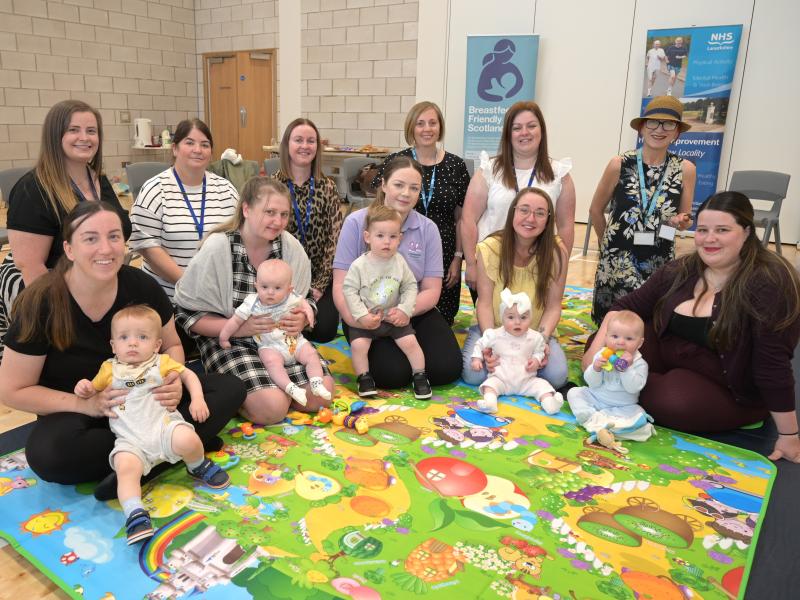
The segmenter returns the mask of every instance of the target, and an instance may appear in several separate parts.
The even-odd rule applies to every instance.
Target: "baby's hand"
[[[607,358],[599,357],[594,360],[593,365],[593,369],[594,371],[599,373],[607,363],[608,362]]]
[[[199,399],[194,399],[190,402],[189,411],[192,417],[196,422],[201,423],[205,422],[209,416],[210,412],[207,404],[203,398],[197,398]]]
[[[361,327],[365,329],[376,329],[380,325],[382,318],[382,313],[377,313],[370,312],[365,315],[359,318],[358,322]]]
[[[76,385],[74,391],[75,395],[83,399],[87,399],[91,397],[97,393],[92,384],[90,380],[86,379],[81,379]]]
[[[528,373],[538,371],[541,367],[541,361],[536,358],[532,357],[527,360],[526,366],[526,370]]]
[[[483,366],[483,362],[481,359],[477,358],[472,358],[471,363],[471,367],[473,370],[478,371],[482,370]]]
[[[222,339],[224,338],[220,338],[220,345],[223,349],[227,349],[231,348],[231,344],[228,338]]]

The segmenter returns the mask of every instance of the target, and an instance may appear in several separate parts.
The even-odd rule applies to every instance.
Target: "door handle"
[[[240,124],[243,128],[247,126],[247,111],[245,107],[241,105],[239,112],[240,120]]]

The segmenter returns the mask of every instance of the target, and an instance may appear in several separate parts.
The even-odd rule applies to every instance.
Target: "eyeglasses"
[[[678,126],[678,122],[670,120],[647,119],[645,122],[645,127],[650,130],[657,130],[660,125],[662,127],[663,131],[668,132],[674,131]]]
[[[524,206],[516,206],[515,209],[524,219],[532,215],[537,219],[543,219],[549,216],[549,212],[543,209],[537,209],[533,210],[528,206],[522,205]]]

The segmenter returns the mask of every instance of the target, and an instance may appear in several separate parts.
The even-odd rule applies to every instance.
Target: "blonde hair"
[[[645,325],[644,322],[639,315],[632,311],[628,310],[621,310],[617,312],[610,318],[608,326],[617,323],[624,326],[636,327],[643,337]]]
[[[102,168],[102,155],[103,133],[102,118],[99,111],[84,102],[77,100],[64,100],[54,105],[47,114],[43,123],[39,157],[35,167],[36,178],[60,225],[61,223],[61,213],[68,213],[78,204],[67,169],[62,142],[63,137],[67,131],[73,114],[86,112],[91,114],[96,118],[98,139],[97,151],[88,165],[96,178],[100,179]]]
[[[234,214],[231,218],[213,228],[209,233],[227,233],[239,230],[244,223],[243,206],[246,205],[251,209],[258,204],[264,194],[264,190],[267,190],[265,201],[274,195],[278,195],[286,199],[289,205],[290,194],[287,186],[278,180],[269,177],[261,176],[255,176],[248,180],[245,184],[242,190],[241,195]]]
[[[127,318],[147,321],[152,325],[153,333],[159,338],[163,324],[160,315],[152,307],[142,304],[137,304],[124,307],[113,315],[111,322],[111,332],[113,337],[116,326],[120,320]]]
[[[429,101],[423,101],[413,105],[407,114],[404,127],[404,134],[406,142],[411,146],[415,146],[415,140],[414,133],[416,122],[422,113],[432,108],[437,116],[439,123],[439,136],[437,141],[441,141],[444,137],[445,133],[445,126],[442,112],[438,105]]]
[[[393,221],[402,224],[403,219],[398,211],[383,204],[376,204],[372,203],[368,209],[364,224],[364,229],[365,231],[369,230],[370,226],[375,223],[389,221]]]

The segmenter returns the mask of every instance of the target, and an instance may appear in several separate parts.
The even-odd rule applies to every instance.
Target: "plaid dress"
[[[219,344],[219,338],[196,335],[189,330],[199,319],[209,313],[198,311],[191,311],[179,306],[175,308],[177,323],[196,340],[206,372],[214,372],[236,375],[244,382],[249,393],[260,389],[277,387],[271,380],[259,356],[256,341],[251,337],[230,338],[231,348],[223,349]],[[255,292],[256,269],[250,262],[239,232],[235,231],[226,233],[230,244],[232,257],[233,291],[233,303],[236,307],[243,302],[246,296]],[[308,379],[303,365],[296,363],[285,367],[290,380],[300,386],[307,384]],[[282,259],[281,239],[279,235],[273,242],[265,259]],[[316,314],[316,305],[310,294],[306,299]],[[323,370],[325,375],[331,374],[323,360]]]

